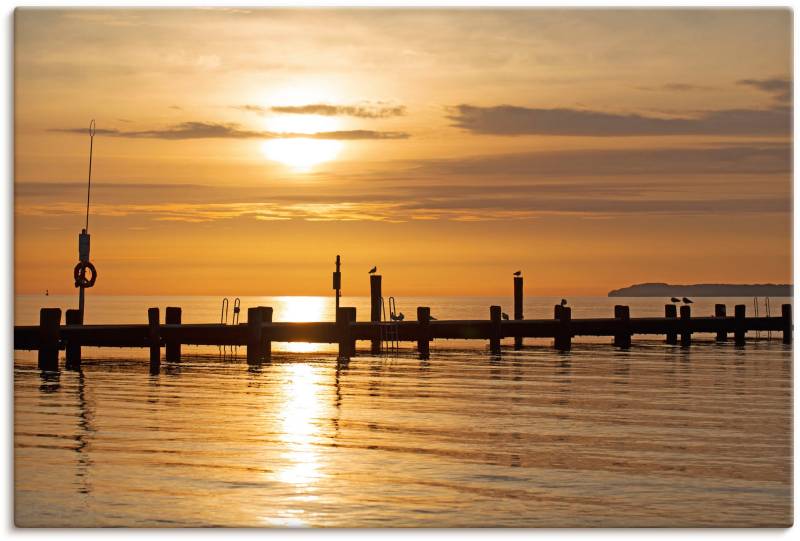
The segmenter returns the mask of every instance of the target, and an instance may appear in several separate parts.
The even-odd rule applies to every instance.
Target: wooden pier
[[[572,319],[570,307],[554,306],[554,319],[502,319],[500,306],[491,306],[486,320],[431,320],[429,307],[418,307],[416,320],[391,322],[373,321],[356,321],[356,308],[340,306],[336,322],[277,322],[272,320],[272,307],[249,307],[247,322],[236,325],[214,324],[187,324],[181,322],[181,307],[167,307],[165,322],[161,322],[159,308],[149,308],[146,323],[113,325],[83,325],[69,309],[62,326],[60,308],[41,308],[39,325],[14,327],[14,349],[19,350],[38,350],[39,369],[59,370],[59,350],[66,350],[66,364],[68,368],[80,367],[82,346],[150,348],[150,368],[157,372],[161,361],[161,347],[165,348],[167,362],[180,362],[181,345],[247,346],[247,363],[257,364],[271,358],[271,342],[335,343],[339,345],[339,358],[345,360],[356,355],[356,341],[381,342],[381,326],[395,325],[399,342],[416,342],[420,357],[428,358],[431,340],[459,339],[488,341],[490,352],[501,354],[500,340],[513,337],[515,349],[520,348],[524,338],[552,338],[555,349],[567,352],[571,347],[572,338],[581,336],[610,337],[615,348],[631,348],[633,335],[663,335],[667,343],[690,347],[694,333],[711,333],[717,341],[725,341],[732,333],[736,345],[743,346],[748,331],[781,331],[784,345],[792,342],[792,306],[784,303],[779,317],[746,317],[746,305],[735,305],[733,317],[727,316],[724,305],[716,305],[714,316],[692,317],[690,306],[681,306],[678,318],[675,305],[665,305],[665,317],[631,317],[629,306],[616,306],[612,318]]]

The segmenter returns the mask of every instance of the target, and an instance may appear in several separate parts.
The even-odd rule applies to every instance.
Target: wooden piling
[[[160,366],[160,320],[159,307],[148,308],[148,341],[150,352],[150,373],[158,373]]]
[[[691,307],[687,305],[682,305],[680,309],[681,330],[680,337],[682,347],[687,347],[691,345],[691,332],[690,327]]]
[[[793,329],[792,318],[792,304],[783,304],[781,308],[782,322],[783,344],[791,344],[792,342]]]
[[[428,359],[430,355],[429,345],[430,335],[430,307],[417,307],[417,319],[419,323],[418,340],[418,351],[420,359]]]
[[[571,317],[571,308],[569,307],[559,305],[555,305],[554,312],[555,319],[559,321],[559,324],[554,341],[554,347],[559,351],[569,351],[571,348],[571,331],[570,327]]]
[[[248,307],[247,330],[247,363],[251,365],[259,364],[262,360],[261,356],[262,346],[261,348],[263,331],[262,324],[262,312],[261,307]]]
[[[338,361],[349,361],[353,351],[353,343],[351,328],[351,324],[355,316],[355,308],[340,307],[337,316],[336,320],[338,340]]]
[[[180,362],[181,358],[181,347],[180,340],[174,337],[165,342],[165,357],[167,362]],[[181,324],[182,318],[182,309],[179,307],[167,307],[165,313],[165,324],[177,325]]]
[[[665,319],[677,319],[677,307],[673,304],[665,304]],[[666,335],[666,343],[672,345],[676,345],[678,342],[677,333],[673,332],[668,332]]]
[[[614,336],[614,346],[624,349],[630,348],[631,344],[631,334],[629,329],[630,321],[630,310],[628,306],[620,305],[616,305],[614,308],[614,316],[618,323],[618,331]]]
[[[271,351],[272,339],[270,331],[263,328],[263,325],[267,323],[272,323],[273,319],[273,307],[258,307],[261,314],[260,322],[262,326],[262,331],[261,329],[259,352],[260,360],[264,360],[269,361],[271,358]]]
[[[382,279],[381,275],[370,275],[370,322],[380,322],[382,318],[382,311],[381,307],[382,299]],[[381,344],[380,339],[373,339],[371,342],[371,353],[375,355],[380,353]]]
[[[726,304],[715,304],[715,309],[714,316],[717,318],[726,318]],[[724,329],[719,329],[716,334],[716,342],[722,342],[727,341],[727,333]]]
[[[735,324],[734,337],[736,346],[744,346],[745,344],[746,327],[745,323],[746,311],[746,305],[740,304],[735,306],[735,314],[734,312]]]
[[[81,366],[81,346],[77,339],[69,339],[65,345],[66,355],[66,368],[70,370],[79,370]],[[65,322],[66,326],[76,326],[82,324],[82,315],[79,309],[67,309],[65,313]]]
[[[523,312],[523,276],[514,276],[514,320],[520,320],[524,319]],[[521,349],[523,345],[523,339],[520,335],[514,338],[514,349],[517,350]]]
[[[39,335],[38,364],[39,369],[45,371],[59,371],[58,363],[61,313],[61,308],[42,308],[40,312]]]
[[[502,335],[501,326],[502,314],[502,310],[500,306],[492,305],[494,306],[490,306],[490,319],[491,323],[490,340],[490,351],[494,354],[500,354],[501,350],[500,342]]]

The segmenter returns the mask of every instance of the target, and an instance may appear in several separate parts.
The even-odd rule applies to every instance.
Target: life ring
[[[97,272],[94,266],[91,262],[85,261],[87,262],[79,262],[74,269],[74,273],[75,287],[91,288],[95,284],[97,277]],[[86,274],[87,269],[90,271],[91,277],[87,279]]]

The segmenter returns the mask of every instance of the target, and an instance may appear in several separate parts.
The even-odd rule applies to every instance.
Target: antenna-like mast
[[[95,133],[95,121],[96,120],[92,119],[89,127],[90,143],[89,162],[88,177],[87,196],[86,215],[85,230],[88,234],[89,215],[91,185],[92,165],[93,144],[93,140]]]

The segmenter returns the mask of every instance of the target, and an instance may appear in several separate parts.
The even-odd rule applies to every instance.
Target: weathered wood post
[[[735,306],[735,314],[734,312],[735,324],[734,337],[736,346],[745,346],[746,324],[745,320],[746,314],[746,305],[740,304]]]
[[[264,329],[263,324],[272,323],[273,319],[273,307],[258,307],[260,311],[260,323],[262,327],[261,331],[259,351],[260,360],[271,360],[271,330],[267,329]]]
[[[677,307],[673,304],[665,304],[665,318],[668,320],[673,320],[677,319]],[[666,337],[666,343],[672,345],[678,344],[677,333],[673,332],[667,332]],[[666,322],[669,324],[674,323],[671,321]]]
[[[691,344],[691,332],[690,327],[691,311],[691,307],[687,305],[682,305],[680,309],[681,330],[680,335],[681,347],[689,347]]]
[[[157,374],[160,368],[160,318],[159,307],[148,308],[148,341],[150,352],[150,372]]]
[[[173,333],[173,337],[166,341],[165,348],[165,357],[167,362],[179,362],[181,357],[181,345],[180,340],[177,336],[177,332]],[[172,325],[180,325],[182,320],[182,309],[179,307],[167,307],[165,313],[165,324]]]
[[[792,304],[782,304],[781,310],[782,318],[782,322],[783,344],[791,344],[792,342],[793,325],[792,324]]]
[[[66,368],[72,370],[79,370],[81,366],[81,346],[79,340],[76,338],[67,339],[65,348],[66,352]],[[80,326],[82,323],[82,315],[79,309],[67,309],[65,313],[65,324],[69,327]]]
[[[514,276],[514,320],[520,320],[524,319],[523,312],[523,276]],[[514,349],[517,350],[521,349],[523,345],[523,338],[517,335],[514,339]]]
[[[380,322],[382,314],[381,306],[382,298],[382,279],[381,275],[374,274],[370,276],[370,322]],[[371,342],[371,353],[375,355],[380,353],[381,343],[380,339],[373,338]]]
[[[262,324],[262,312],[261,307],[248,307],[247,330],[247,363],[252,365],[261,363],[261,349],[263,331]]]
[[[726,304],[715,304],[715,310],[714,314],[715,318],[726,318]],[[727,341],[727,332],[723,329],[719,329],[716,334],[716,341],[719,342]]]
[[[58,363],[60,330],[61,312],[61,308],[41,308],[40,313],[39,336],[38,365],[39,369],[45,371],[59,371]]]
[[[630,348],[631,344],[630,323],[630,310],[628,306],[620,305],[616,305],[614,308],[614,316],[617,321],[618,330],[614,337],[614,346],[624,349]]]
[[[501,352],[500,342],[502,334],[501,328],[502,310],[500,306],[492,305],[494,306],[490,306],[490,320],[491,324],[490,331],[490,352],[493,354],[500,354]]]
[[[352,346],[353,342],[351,336],[351,317],[355,317],[355,310],[344,307],[340,307],[336,317],[338,340],[338,361],[346,361],[350,359],[353,347]]]
[[[430,337],[430,307],[417,307],[417,319],[419,323],[418,336],[418,351],[420,359],[428,359],[430,355],[429,345]]]
[[[554,316],[559,322],[555,337],[554,344],[555,349],[562,351],[569,351],[571,348],[571,331],[570,327],[571,317],[571,308],[569,307],[559,305],[555,305],[554,312]]]

